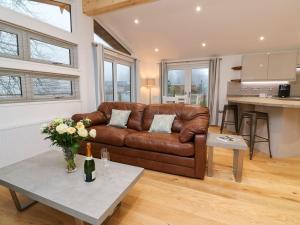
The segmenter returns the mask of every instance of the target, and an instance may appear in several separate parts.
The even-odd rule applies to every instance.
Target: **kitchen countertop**
[[[240,103],[247,104],[258,105],[274,107],[293,108],[299,108],[300,110],[300,101],[294,100],[277,99],[273,98],[252,97],[237,96],[233,97],[234,96],[228,96],[227,98],[229,102]]]

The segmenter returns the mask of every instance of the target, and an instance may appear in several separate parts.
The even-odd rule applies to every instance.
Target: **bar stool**
[[[221,134],[223,131],[224,125],[234,125],[235,127],[236,133],[238,133],[238,106],[236,105],[229,105],[228,104],[224,105],[224,106],[222,118],[222,121],[220,131]],[[227,113],[228,110],[232,110],[234,114],[234,121],[225,121]]]
[[[242,113],[240,123],[239,130],[239,134],[244,137],[250,137],[250,139],[249,140],[245,139],[248,143],[250,146],[250,159],[251,161],[253,157],[254,147],[255,143],[262,142],[268,142],[269,152],[270,158],[272,158],[271,148],[270,143],[270,134],[269,121],[269,117],[268,113],[261,112],[255,111],[247,111]],[[256,135],[257,127],[257,122],[258,120],[262,120],[266,121],[267,125],[267,133],[268,137],[267,138]],[[250,121],[250,134],[241,134],[243,122],[244,119],[249,119]],[[256,137],[257,138],[261,139],[256,141]]]

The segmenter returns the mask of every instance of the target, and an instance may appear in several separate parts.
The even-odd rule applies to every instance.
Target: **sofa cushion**
[[[130,110],[131,112],[127,125],[128,128],[133,129],[140,131],[142,130],[142,121],[144,110],[144,109],[146,105],[138,103],[115,102],[104,102],[99,106],[98,110],[104,114],[108,121],[110,120],[112,113],[112,109],[123,110]]]
[[[194,105],[178,104],[154,104],[146,106],[146,107],[144,111],[143,124],[143,129],[148,131],[150,127],[155,114],[175,114],[176,116],[172,126],[172,132],[180,132],[185,123],[197,117],[208,118],[209,118],[209,112],[207,107],[203,107]]]
[[[167,134],[169,133],[150,133],[145,131],[143,132],[138,132],[132,133],[127,135],[125,139],[125,145],[132,148],[140,149],[157,152],[171,154],[179,156],[184,156],[186,157],[195,155],[194,154],[194,144],[192,143],[183,143],[179,142],[179,134],[177,133]]]
[[[125,142],[125,138],[127,135],[137,131],[130,129],[123,129],[115,127],[103,125],[99,125],[101,126],[96,126],[89,128],[91,129],[95,129],[96,131],[96,136],[94,140],[93,138],[93,142],[95,142],[107,144],[117,146],[124,146]]]

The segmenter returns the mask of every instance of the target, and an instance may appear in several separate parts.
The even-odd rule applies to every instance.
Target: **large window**
[[[135,84],[135,59],[124,55],[119,55],[110,50],[105,49],[104,70],[104,77],[103,81],[104,95],[104,101],[111,101],[130,102],[135,100],[135,92],[134,88]]]
[[[167,73],[165,85],[164,90],[164,95],[170,97],[183,96],[187,99],[187,103],[205,106],[208,106],[208,102],[209,72],[209,62],[205,62],[183,63],[171,63],[167,65]]]
[[[47,99],[47,100],[70,99],[79,99],[79,78],[76,76],[70,76],[59,74],[50,74],[34,72],[26,71],[0,70],[0,103],[5,103],[25,101],[39,101]]]
[[[11,9],[15,11],[29,16],[39,20],[67,31],[71,32],[72,28],[71,27],[71,5],[67,4],[57,1],[43,0],[0,0],[0,5]]]
[[[31,31],[15,26],[4,23],[0,21],[0,56],[20,59],[34,61],[38,62],[71,67],[77,67],[77,45],[70,43],[48,36],[43,35],[39,33]]]

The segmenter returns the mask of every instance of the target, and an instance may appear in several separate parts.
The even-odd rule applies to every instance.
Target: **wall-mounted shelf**
[[[234,66],[236,67],[232,67],[232,70],[237,70],[238,71],[242,70],[242,66]]]

